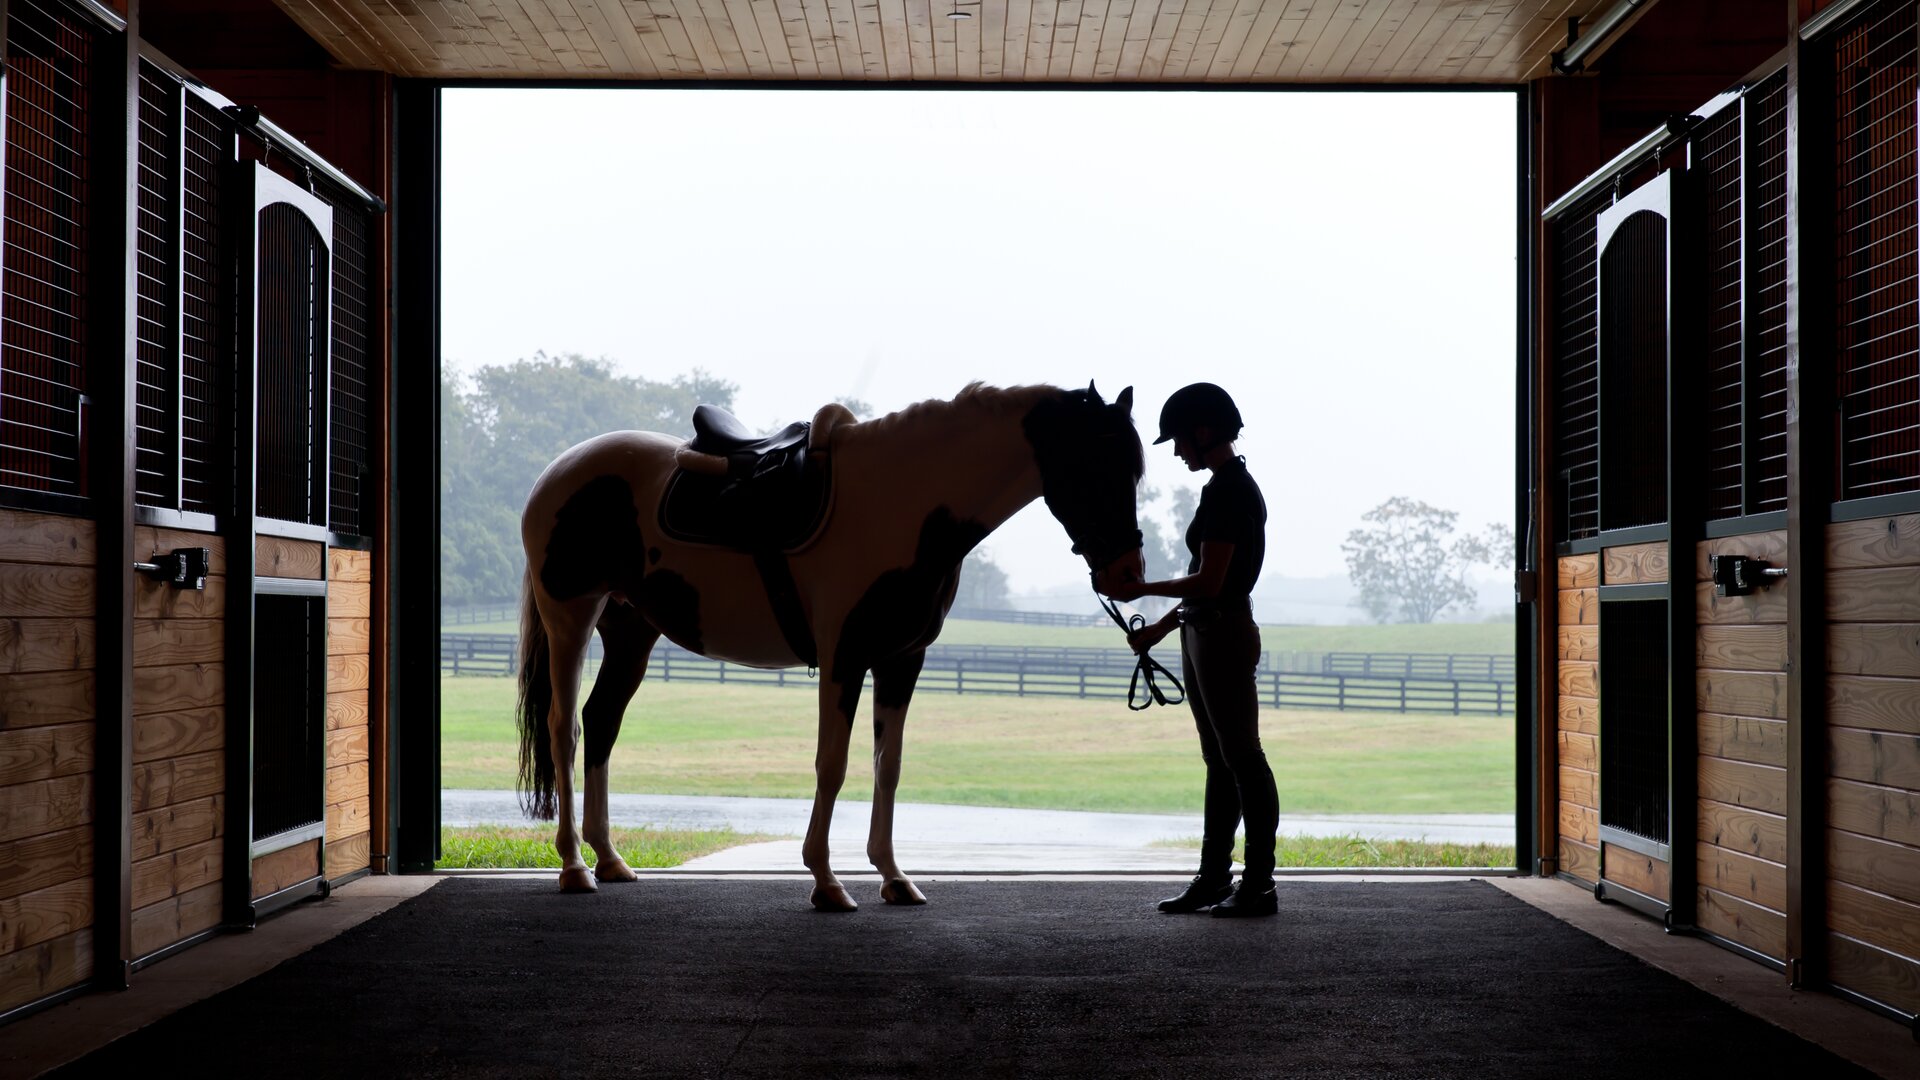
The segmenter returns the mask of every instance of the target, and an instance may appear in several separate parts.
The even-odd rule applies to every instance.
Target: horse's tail
[[[550,652],[545,628],[535,602],[531,566],[524,573],[520,620],[517,709],[520,732],[519,772],[518,785],[522,810],[530,817],[549,821],[556,815],[555,776],[548,721],[553,692],[550,674]]]

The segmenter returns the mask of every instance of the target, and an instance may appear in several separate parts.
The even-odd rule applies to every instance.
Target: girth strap
[[[801,661],[811,669],[817,667],[817,645],[801,605],[796,584],[787,557],[779,551],[762,549],[754,552],[753,557],[765,588],[777,622],[789,647]]]

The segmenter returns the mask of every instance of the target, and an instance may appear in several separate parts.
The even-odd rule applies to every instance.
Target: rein
[[[1137,653],[1137,663],[1129,686],[1128,707],[1130,711],[1143,711],[1153,705],[1176,705],[1184,703],[1184,688],[1179,679],[1150,655],[1148,651],[1143,650]],[[1096,589],[1096,598],[1110,618],[1129,636],[1146,626],[1145,616],[1135,611],[1130,618],[1122,615],[1116,602],[1100,595]],[[1164,676],[1172,685],[1175,697],[1170,699],[1158,684],[1157,676]],[[1143,676],[1149,696],[1147,700],[1137,704],[1139,689]]]

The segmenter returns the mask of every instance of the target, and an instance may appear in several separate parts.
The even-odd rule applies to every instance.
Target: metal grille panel
[[[1920,327],[1916,327],[1916,232],[1915,111],[1916,11],[1911,2],[1880,2],[1869,7],[1834,36],[1836,88],[1836,272],[1839,445],[1838,497],[1846,500],[1920,489]]]
[[[1693,167],[1698,171],[1705,225],[1702,267],[1704,272],[1706,345],[1705,382],[1707,416],[1702,442],[1706,455],[1707,480],[1704,491],[1709,518],[1738,517],[1744,510],[1744,413],[1746,402],[1743,356],[1743,163],[1740,107],[1730,107],[1713,116],[1695,138]]]
[[[1759,513],[1785,510],[1787,501],[1786,392],[1787,353],[1786,246],[1787,197],[1786,76],[1784,70],[1763,80],[1748,96],[1746,107],[1750,145],[1748,226],[1749,300],[1747,359],[1748,375],[1748,512]]]
[[[0,485],[75,495],[84,494],[82,451],[87,340],[86,315],[88,162],[90,61],[95,32],[85,20],[34,0],[16,0],[7,7],[5,192],[4,197],[4,273],[0,277]]]
[[[1605,205],[1604,197],[1568,209],[1552,222],[1552,325],[1555,464],[1560,493],[1559,540],[1573,540],[1596,535],[1599,530],[1599,373],[1597,335],[1597,279],[1595,213]]]
[[[330,287],[328,251],[310,219],[292,205],[275,202],[258,212],[257,278],[259,291],[256,383],[258,400],[257,514],[284,521],[321,525],[326,524],[326,372]]]
[[[231,513],[235,461],[234,354],[231,315],[233,256],[226,248],[223,196],[233,153],[232,140],[217,109],[195,95],[187,95],[184,105],[180,340],[182,509],[206,513]]]
[[[331,349],[331,448],[330,528],[346,535],[365,535],[371,530],[363,499],[367,490],[371,427],[373,333],[372,285],[375,280],[375,232],[371,213],[355,199],[328,199],[334,210],[334,307]]]
[[[255,598],[253,757],[253,837],[257,841],[321,821],[324,813],[324,600],[319,597],[260,595]]]
[[[1601,667],[1600,777],[1601,823],[1665,844],[1670,839],[1669,714],[1667,600],[1602,601],[1600,610],[1601,653],[1607,660]]]
[[[177,332],[179,183],[178,176],[180,86],[145,60],[140,65],[137,182],[136,478],[134,494],[139,505],[173,508],[178,505],[178,367],[174,359]]]

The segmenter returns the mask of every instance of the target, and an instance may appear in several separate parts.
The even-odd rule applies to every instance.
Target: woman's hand
[[[1129,645],[1137,655],[1143,655],[1167,636],[1175,625],[1161,620],[1129,633],[1127,640]]]

